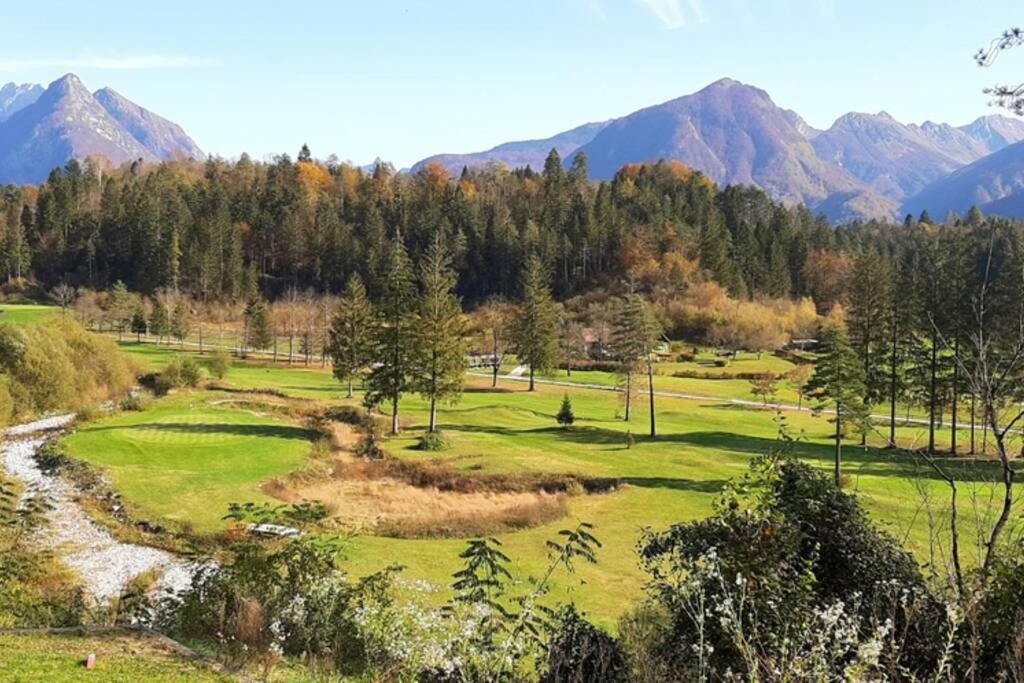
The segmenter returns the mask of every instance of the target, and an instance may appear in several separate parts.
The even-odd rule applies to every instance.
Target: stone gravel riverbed
[[[195,566],[164,550],[124,543],[117,540],[107,530],[91,521],[75,500],[75,490],[69,483],[40,469],[34,457],[36,452],[46,441],[45,433],[63,428],[75,418],[72,414],[47,418],[7,429],[0,462],[8,474],[20,480],[26,487],[25,495],[41,495],[54,508],[47,512],[47,523],[38,530],[36,540],[40,546],[55,551],[70,568],[80,576],[86,591],[99,603],[105,603],[120,593],[131,580],[145,573],[154,572],[159,575],[154,586],[155,591],[178,591],[190,586]]]

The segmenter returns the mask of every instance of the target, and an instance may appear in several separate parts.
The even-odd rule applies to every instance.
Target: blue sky
[[[1024,6],[1010,0],[509,0],[278,2],[212,0],[164,2],[39,2],[4,3],[0,16],[4,38],[0,58],[0,81],[49,81],[73,70],[94,90],[106,85],[184,126],[205,150],[233,158],[245,150],[257,158],[284,151],[293,155],[305,140],[320,158],[332,153],[363,164],[378,156],[404,166],[437,151],[477,151],[503,141],[546,136],[585,122],[613,117],[693,91],[725,75],[766,89],[778,104],[798,111],[812,124],[824,128],[845,111],[887,111],[906,123],[930,119],[960,124],[991,111],[980,89],[988,83],[1024,81],[1024,50],[1006,55],[988,70],[976,67],[970,57],[1003,29],[1024,22]]]

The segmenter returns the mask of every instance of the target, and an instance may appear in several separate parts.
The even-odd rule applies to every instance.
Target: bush
[[[422,451],[441,451],[446,450],[451,446],[446,438],[439,432],[430,432],[428,431],[419,438],[416,448]]]
[[[119,405],[122,411],[135,412],[140,412],[146,410],[148,407],[148,402],[140,392],[136,391],[129,394],[122,399]]]
[[[194,387],[198,385],[202,378],[202,371],[194,356],[177,356],[170,361],[161,375],[162,385],[167,388]]]
[[[545,667],[539,679],[544,683],[581,682],[598,681],[611,683],[627,680],[627,669],[622,649],[613,637],[589,623],[573,606],[569,605],[560,610],[552,627],[553,632],[547,647]]]
[[[866,680],[897,661],[915,678],[927,677],[933,670],[943,649],[944,633],[949,631],[944,607],[929,593],[917,562],[894,538],[875,528],[856,497],[843,493],[822,473],[801,462],[766,458],[755,461],[749,474],[716,501],[715,514],[703,520],[675,525],[665,532],[646,533],[640,545],[641,564],[654,578],[649,585],[654,600],[673,616],[666,649],[667,667],[685,678],[717,678],[730,669],[744,679],[760,661],[769,661],[796,680],[834,679],[855,662]],[[708,645],[702,656],[688,645],[697,642]],[[900,640],[879,638],[877,633],[898,633]],[[860,656],[872,653],[873,661],[857,661]],[[862,641],[848,637],[859,633]]]
[[[226,377],[231,367],[231,356],[225,349],[216,349],[210,355],[206,364],[209,374],[214,378],[220,380]]]

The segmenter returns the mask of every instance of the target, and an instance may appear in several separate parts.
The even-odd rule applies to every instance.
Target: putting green
[[[197,530],[208,531],[223,527],[222,518],[230,502],[269,501],[259,490],[261,482],[301,467],[309,448],[310,433],[305,429],[284,423],[270,416],[239,408],[233,404],[217,404],[218,397],[203,392],[167,398],[148,411],[124,414],[86,425],[64,441],[73,456],[100,466],[106,471],[115,487],[143,514],[192,524]]]

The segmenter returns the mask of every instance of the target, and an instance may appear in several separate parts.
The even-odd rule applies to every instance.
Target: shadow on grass
[[[302,428],[286,425],[258,425],[207,423],[184,423],[166,422],[164,423],[145,423],[128,426],[100,426],[88,428],[92,432],[133,430],[163,432],[172,432],[184,434],[223,434],[256,438],[269,438],[309,440],[312,435],[311,431]]]
[[[689,479],[653,477],[623,477],[622,481],[632,486],[647,488],[661,488],[682,491],[710,494],[719,494],[728,481],[724,479],[715,479],[698,481]]]
[[[759,455],[783,448],[791,455],[803,460],[814,462],[824,467],[830,467],[834,457],[834,448],[832,444],[795,441],[785,446],[775,438],[760,437],[721,431],[707,431],[660,434],[653,443],[642,430],[647,426],[638,424],[640,430],[633,432],[637,446],[676,444],[749,456]],[[843,462],[850,475],[943,481],[921,456],[910,452],[872,447],[867,448],[851,443],[843,443]],[[622,431],[590,426],[574,426],[567,430],[556,426],[530,429],[520,429],[475,425],[454,425],[443,427],[453,432],[482,433],[511,437],[531,435],[545,435],[561,441],[597,447],[626,450],[626,434]],[[998,481],[998,464],[991,462],[980,462],[949,457],[938,457],[937,462],[959,481],[985,483]]]

